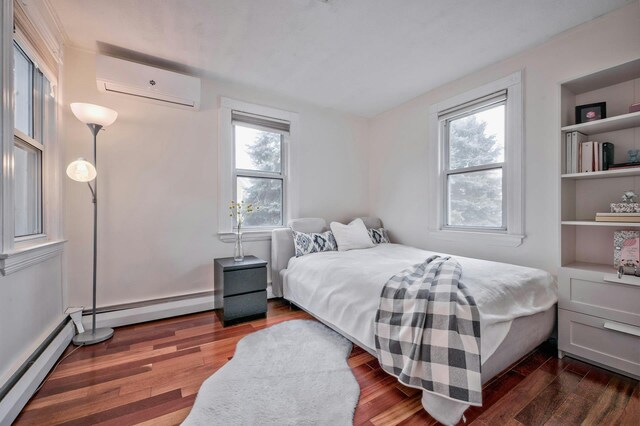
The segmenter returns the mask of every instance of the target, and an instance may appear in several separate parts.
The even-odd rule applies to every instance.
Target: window
[[[228,214],[228,207],[231,200],[250,203],[259,208],[245,218],[243,225],[246,240],[271,239],[271,229],[285,226],[289,217],[293,214],[290,201],[290,195],[292,191],[290,168],[291,141],[295,131],[298,115],[295,113],[226,98],[221,98],[219,138],[220,148],[219,162],[220,184],[218,193],[219,235],[223,241],[230,241],[232,231],[238,226]]]
[[[46,126],[51,119],[46,117],[53,112],[53,98],[51,94],[52,89],[48,80],[18,44],[14,42],[14,68],[13,72],[15,104],[14,115],[14,178],[15,238],[20,238],[43,234],[43,193],[42,186],[44,146],[45,136],[49,130]]]
[[[516,73],[506,78],[455,97],[432,107],[431,112],[432,140],[432,160],[431,178],[433,192],[437,197],[430,211],[430,232],[433,236],[449,239],[477,240],[515,246],[519,245],[523,238],[523,213],[522,108],[521,73]]]
[[[2,230],[0,240],[0,275],[5,276],[60,255],[64,244],[62,237],[61,160],[57,140],[57,128],[56,121],[58,105],[54,98],[59,66],[62,62],[59,38],[48,26],[39,7],[26,7],[24,2],[7,0],[4,4],[4,13],[0,14],[0,44],[6,48],[3,52],[5,59],[0,65],[3,76],[9,77],[0,81],[0,89],[4,101],[0,107],[6,124],[0,133],[3,160],[0,169],[0,179],[3,183],[3,189],[0,193],[0,213]]]
[[[444,128],[446,160],[444,172],[445,196],[445,227],[452,227],[502,230],[506,229],[506,219],[503,193],[505,137],[505,116],[506,90],[491,97],[443,114],[440,119]]]
[[[235,201],[241,201],[245,204],[252,204],[260,208],[245,218],[244,224],[245,228],[258,227],[274,227],[283,225],[283,215],[285,176],[283,150],[285,136],[289,130],[289,123],[232,110],[232,118],[234,146],[234,164]]]

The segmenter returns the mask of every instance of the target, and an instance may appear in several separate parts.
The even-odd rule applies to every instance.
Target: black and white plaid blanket
[[[473,297],[460,281],[462,269],[457,261],[449,257],[432,256],[423,263],[411,267],[392,277],[385,285],[382,292],[375,323],[375,341],[378,358],[383,369],[406,385],[435,393],[446,398],[472,405],[482,405],[479,312]]]

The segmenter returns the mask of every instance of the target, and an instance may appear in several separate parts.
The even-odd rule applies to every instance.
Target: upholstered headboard
[[[321,218],[301,218],[288,221],[289,228],[276,229],[272,231],[271,252],[271,262],[272,288],[274,296],[279,297],[283,297],[283,273],[286,269],[289,261],[295,254],[292,229],[298,232],[313,233],[319,233],[328,230],[328,226],[325,220]],[[381,228],[382,226],[380,219],[371,217],[361,217],[367,228]]]

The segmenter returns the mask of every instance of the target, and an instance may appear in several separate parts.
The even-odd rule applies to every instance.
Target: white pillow
[[[330,227],[338,246],[338,251],[346,251],[356,249],[361,249],[370,248],[375,246],[370,237],[366,227],[362,219],[358,218],[346,225],[336,222],[331,222]]]

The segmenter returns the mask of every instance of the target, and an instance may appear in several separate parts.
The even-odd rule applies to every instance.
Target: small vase
[[[238,231],[237,233],[236,231],[236,237],[234,251],[234,261],[239,262],[244,260],[244,254],[242,240],[242,233]]]

